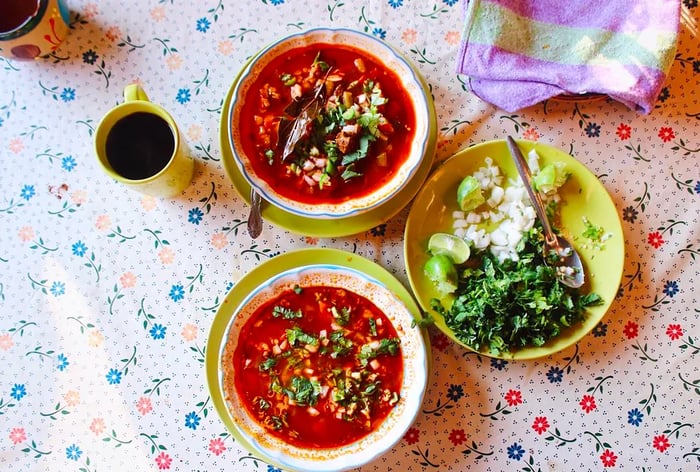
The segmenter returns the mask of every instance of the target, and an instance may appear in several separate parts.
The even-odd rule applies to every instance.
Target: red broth
[[[384,313],[364,297],[341,288],[321,286],[309,286],[288,291],[260,306],[243,327],[232,359],[235,389],[245,408],[269,433],[292,445],[305,448],[336,448],[358,440],[375,430],[386,418],[399,400],[403,369],[400,342],[395,329]]]
[[[416,115],[412,103],[397,74],[383,65],[376,59],[357,49],[345,45],[329,44],[316,44],[312,46],[294,49],[271,61],[259,74],[243,101],[239,122],[233,124],[240,128],[242,150],[250,160],[256,175],[285,197],[297,202],[332,204],[368,195],[391,179],[408,157],[415,130]],[[280,123],[282,118],[292,120],[299,115],[288,111],[296,96],[297,102],[313,95],[314,89],[322,81],[327,95],[321,115],[327,120],[329,108],[343,103],[346,91],[360,101],[364,86],[375,85],[386,102],[377,107],[384,118],[376,138],[369,143],[365,158],[351,166],[351,171],[360,175],[345,180],[345,165],[323,176],[329,155],[318,145],[321,160],[313,159],[319,169],[299,170],[306,164],[305,150],[283,158],[286,139],[280,137]],[[339,127],[326,133],[327,127],[309,124],[308,135],[323,134],[328,143],[341,135]],[[314,66],[320,62],[329,66],[329,70],[315,71]],[[359,146],[356,139],[352,151]]]

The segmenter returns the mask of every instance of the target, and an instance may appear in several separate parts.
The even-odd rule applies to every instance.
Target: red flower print
[[[418,429],[416,428],[409,428],[409,429],[404,436],[404,440],[405,440],[407,444],[411,445],[416,443],[419,441],[420,433]]]
[[[222,439],[223,438],[218,437],[211,440],[208,447],[209,451],[213,453],[214,455],[218,456],[224,452],[227,449]]]
[[[94,418],[91,423],[89,429],[96,435],[98,435],[102,433],[102,432],[105,428],[105,423],[103,419],[101,418]]]
[[[533,423],[532,428],[540,435],[547,430],[550,426],[546,417],[536,417]]]
[[[624,327],[623,331],[625,335],[628,339],[632,339],[637,337],[638,335],[638,325],[637,323],[632,321],[628,321]]]
[[[540,137],[540,135],[536,129],[533,128],[529,128],[525,130],[523,134],[523,138],[532,141],[537,141]]]
[[[454,429],[456,430],[452,430],[449,436],[449,440],[456,446],[460,445],[466,441],[466,435],[463,429]]]
[[[664,240],[661,233],[657,232],[653,232],[648,234],[648,243],[656,249],[657,249],[663,245],[665,241]]]
[[[22,442],[26,440],[27,438],[25,431],[23,428],[13,428],[10,433],[9,437],[13,444],[17,444]]]
[[[444,333],[440,332],[434,332],[431,337],[431,345],[439,351],[444,352],[451,344],[450,340]]]
[[[505,399],[509,406],[513,407],[523,403],[522,396],[520,391],[510,389],[507,393],[506,392]]]
[[[600,457],[604,467],[614,467],[616,463],[616,461],[618,457],[614,452],[608,449],[606,449]]]
[[[585,413],[589,413],[595,409],[596,409],[596,405],[595,398],[591,395],[584,395],[581,400],[580,402],[580,406],[581,406]]]
[[[631,136],[631,127],[623,123],[621,123],[617,128],[616,133],[620,140],[626,140],[630,138]]]
[[[9,333],[5,333],[5,334],[0,335],[0,350],[7,351],[14,346],[14,342],[10,334]]]
[[[143,396],[141,397],[140,397],[136,405],[137,410],[138,410],[141,415],[145,415],[152,411],[152,403],[150,399],[150,398]]]
[[[167,453],[163,452],[161,452],[155,459],[156,464],[157,464],[159,469],[162,470],[169,469],[171,465],[172,461],[172,459]]]
[[[659,138],[661,138],[663,142],[668,142],[675,138],[675,134],[672,128],[668,127],[661,127],[658,133]]]
[[[669,324],[666,330],[666,333],[668,337],[672,340],[676,340],[683,336],[683,332],[682,327],[678,324]]]
[[[670,443],[665,435],[658,435],[660,436],[655,436],[653,440],[653,447],[658,450],[658,451],[663,453],[664,451],[670,447]]]

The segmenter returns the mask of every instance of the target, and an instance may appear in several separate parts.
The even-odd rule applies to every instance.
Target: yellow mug
[[[95,131],[95,151],[100,165],[106,174],[123,184],[142,193],[158,197],[173,197],[183,192],[191,182],[194,171],[194,161],[181,137],[177,126],[171,115],[162,107],[151,102],[142,87],[137,84],[130,84],[124,88],[124,102],[111,109],[101,120]]]
[[[49,54],[56,50],[68,33],[70,20],[68,10],[63,0],[0,0],[0,55],[12,59],[35,59]]]

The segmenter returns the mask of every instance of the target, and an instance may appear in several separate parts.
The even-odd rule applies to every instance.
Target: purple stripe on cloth
[[[538,21],[582,28],[594,28],[617,32],[633,33],[643,31],[651,26],[662,31],[676,31],[680,9],[680,0],[658,0],[653,10],[639,0],[616,0],[597,2],[584,2],[553,0],[524,1],[520,0],[478,0],[482,3],[490,3],[510,9],[519,15]]]
[[[605,94],[633,109],[637,109],[649,113],[652,109],[664,82],[665,72],[636,65],[613,63],[602,65],[569,65],[545,61],[512,53],[492,46],[471,44],[461,61],[469,63],[472,91],[480,97],[510,112],[523,108],[563,93],[580,93],[593,92]]]

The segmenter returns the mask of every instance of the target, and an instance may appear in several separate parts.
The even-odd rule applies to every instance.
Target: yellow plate
[[[221,303],[210,328],[205,355],[205,366],[206,380],[213,406],[228,430],[238,444],[259,458],[278,468],[282,466],[268,457],[263,456],[240,433],[226,406],[224,394],[219,385],[219,376],[220,354],[227,327],[237,308],[249,292],[273,276],[281,272],[313,263],[333,264],[358,270],[380,281],[404,303],[416,319],[421,319],[421,311],[409,291],[389,272],[379,265],[359,255],[331,248],[312,248],[292,251],[274,257],[257,266],[239,280],[228,293]],[[431,360],[429,338],[423,331],[429,370]]]
[[[578,251],[585,265],[587,282],[583,289],[597,293],[602,297],[604,304],[588,308],[586,319],[580,324],[571,328],[541,347],[525,348],[497,356],[504,359],[524,360],[545,356],[561,350],[577,342],[598,324],[614,300],[621,280],[624,263],[624,237],[619,217],[613,202],[603,185],[585,166],[569,155],[551,146],[521,140],[519,144],[525,155],[534,147],[540,156],[541,166],[556,161],[563,161],[571,175],[567,182],[559,191],[563,201],[560,211],[561,220],[560,229]],[[430,308],[430,299],[440,298],[433,285],[423,274],[423,265],[428,258],[427,245],[429,237],[436,231],[452,232],[452,212],[457,210],[456,190],[462,179],[484,165],[484,159],[489,156],[509,178],[519,178],[505,141],[499,140],[480,144],[459,152],[441,164],[428,179],[414,201],[408,217],[404,238],[404,257],[410,285],[421,307],[435,318],[436,326],[453,340],[463,346],[469,348],[466,344],[458,340],[453,331],[446,326],[444,319]],[[604,242],[600,249],[594,247],[581,235],[585,229],[584,217],[588,218],[591,223],[611,234],[611,238]],[[447,308],[451,301],[449,296],[441,299]],[[481,353],[490,356],[488,352]]]
[[[359,215],[335,219],[316,219],[293,214],[285,211],[263,200],[262,215],[264,220],[295,233],[307,236],[324,237],[342,237],[364,232],[388,220],[404,208],[416,194],[428,175],[433,163],[437,139],[437,122],[432,95],[420,73],[415,69],[417,76],[425,89],[429,112],[429,136],[425,154],[414,176],[406,186],[387,202]],[[242,66],[238,75],[231,84],[222,107],[219,135],[223,166],[235,188],[245,201],[250,204],[250,186],[241,173],[234,159],[227,129],[229,113],[233,92],[242,72],[247,68],[247,63]],[[249,58],[250,62],[257,54]]]

